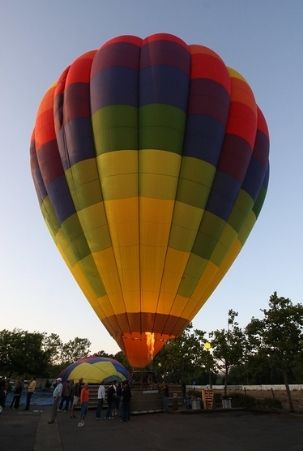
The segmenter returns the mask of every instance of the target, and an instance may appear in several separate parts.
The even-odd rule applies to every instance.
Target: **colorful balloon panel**
[[[258,216],[266,194],[269,172],[269,138],[266,122],[245,79],[236,71],[227,67],[214,51],[199,45],[188,45],[174,35],[158,34],[143,39],[132,36],[123,36],[112,39],[95,51],[88,52],[74,61],[47,92],[39,107],[31,144],[31,169],[41,209],[53,239],[79,285],[102,322],[124,351],[133,367],[145,367],[167,341],[179,335],[211,294],[238,255]]]
[[[64,380],[78,381],[81,377],[84,382],[96,384],[101,382],[105,383],[109,383],[114,380],[121,381],[129,379],[129,374],[123,365],[114,359],[102,357],[93,357],[86,357],[79,360],[74,363],[69,365],[60,373],[60,377]]]

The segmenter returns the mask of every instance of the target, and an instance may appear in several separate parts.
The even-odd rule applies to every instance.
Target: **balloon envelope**
[[[87,357],[77,361],[74,363],[67,366],[60,374],[61,380],[69,380],[78,381],[81,377],[85,383],[109,383],[114,380],[121,381],[129,379],[129,373],[117,360],[103,357]]]
[[[168,340],[178,336],[203,305],[238,255],[258,216],[266,194],[269,172],[269,140],[266,122],[249,86],[239,73],[227,67],[217,54],[204,46],[190,45],[172,35],[158,34],[142,39],[132,36],[121,36],[107,42],[97,50],[82,55],[69,66],[45,95],[39,107],[31,144],[31,169],[41,209],[53,239],[71,271],[101,321],[125,352],[130,363],[136,367],[145,367]]]

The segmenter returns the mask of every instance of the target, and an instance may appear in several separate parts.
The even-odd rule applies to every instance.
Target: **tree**
[[[62,364],[66,365],[72,363],[81,358],[89,355],[91,343],[88,339],[76,337],[72,340],[68,341],[67,343],[63,344],[61,355],[61,360]]]
[[[232,366],[236,365],[242,362],[244,357],[245,337],[243,332],[236,321],[238,313],[232,310],[229,310],[228,315],[228,328],[227,329],[216,330],[210,333],[212,348],[213,346],[213,355],[217,362],[218,369],[224,371],[224,395],[227,396],[227,387],[229,372]]]
[[[94,356],[99,357],[114,358],[114,355],[112,354],[110,354],[103,350],[101,350],[99,351],[95,353],[94,352]]]
[[[20,329],[15,329],[12,331],[4,330],[0,331],[0,372],[9,376],[14,375],[20,375],[35,376],[33,375],[47,376],[47,371],[49,364],[49,354],[43,350],[43,344],[44,334],[36,332],[31,333]]]
[[[276,368],[279,368],[283,376],[285,386],[289,404],[290,411],[294,411],[293,404],[289,387],[289,376],[293,368],[296,367],[298,360],[298,355],[302,356],[303,342],[303,305],[299,303],[294,305],[289,298],[279,297],[275,291],[269,300],[269,308],[261,310],[264,315],[263,319],[252,318],[246,329],[247,334],[252,347],[258,354],[266,355],[268,359],[272,361]]]
[[[44,334],[43,343],[43,350],[49,354],[49,360],[51,365],[56,365],[60,364],[60,360],[62,352],[63,347],[63,343],[58,334],[52,333],[48,336],[45,332]]]
[[[124,352],[123,351],[119,351],[114,355],[114,359],[115,359],[119,362],[129,371],[131,371],[132,368],[131,367]]]
[[[203,349],[203,343],[207,340],[204,338],[205,332],[198,330],[192,330],[192,325],[190,324],[184,331],[181,336],[174,340],[167,342],[166,346],[159,353],[154,360],[153,369],[158,379],[163,379],[168,382],[183,383],[192,384],[193,382],[202,383],[203,379],[207,381],[208,375],[206,368],[209,362],[209,353]]]

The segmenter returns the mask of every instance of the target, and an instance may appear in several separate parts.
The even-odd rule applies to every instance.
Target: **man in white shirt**
[[[53,392],[53,402],[51,416],[50,420],[48,422],[49,424],[53,424],[55,421],[57,414],[58,407],[62,394],[63,387],[62,380],[61,378],[57,378],[56,382],[57,382]]]
[[[102,380],[98,389],[98,399],[96,413],[96,419],[101,419],[102,417],[102,410],[105,398],[105,389]]]

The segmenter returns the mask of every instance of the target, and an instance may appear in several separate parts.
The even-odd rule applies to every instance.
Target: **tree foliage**
[[[17,374],[22,374],[30,376],[38,375],[46,376],[49,362],[49,354],[43,348],[44,333],[33,332],[33,333],[17,329],[12,331],[4,330],[0,331],[0,372],[8,375]]]
[[[212,346],[213,346],[213,355],[217,363],[218,369],[224,372],[224,393],[226,396],[227,389],[228,377],[231,367],[242,363],[243,361],[245,345],[245,335],[235,319],[239,314],[231,309],[228,313],[228,328],[226,329],[216,330],[210,334]]]
[[[63,343],[58,334],[52,333],[48,336],[45,332],[44,334],[43,345],[43,350],[48,353],[49,361],[49,363],[53,365],[57,365],[61,363],[61,355],[62,351]]]
[[[30,332],[18,329],[11,331],[5,329],[0,332],[0,374],[9,376],[16,375],[27,377],[33,376],[46,377],[51,377],[56,376],[62,367],[76,360],[89,354],[90,341],[86,339],[77,337],[73,340],[71,340],[64,344],[58,335],[53,333],[48,335],[44,332]]]
[[[289,386],[289,376],[298,363],[298,356],[303,356],[303,308],[302,304],[293,304],[289,298],[279,297],[276,292],[270,297],[268,309],[263,309],[263,319],[252,318],[251,322],[247,325],[246,329],[252,357],[258,356],[265,359],[270,362],[272,367],[276,368],[282,373],[288,396],[290,409],[293,410],[293,406]]]
[[[91,343],[88,339],[76,337],[72,340],[70,340],[62,346],[61,355],[61,360],[62,364],[66,365],[75,361],[81,358],[89,355]]]
[[[207,383],[208,374],[207,367],[212,365],[209,360],[209,353],[203,349],[203,343],[206,341],[205,332],[197,329],[194,331],[191,323],[184,331],[181,336],[174,340],[168,342],[154,360],[153,368],[159,380],[163,379],[168,382],[183,383],[189,384],[198,383]]]

